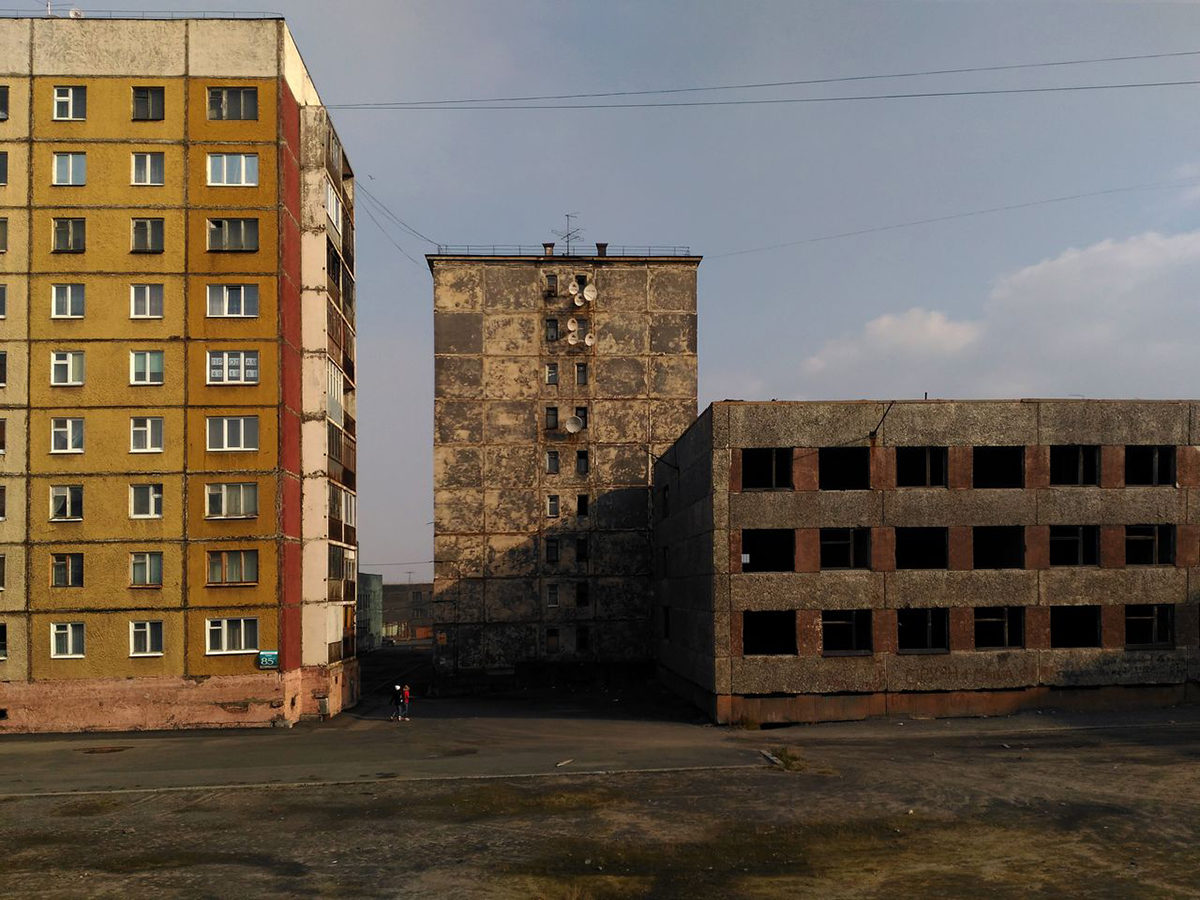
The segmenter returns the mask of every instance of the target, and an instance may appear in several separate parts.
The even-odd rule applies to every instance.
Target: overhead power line
[[[371,211],[370,206],[364,205],[361,208],[381,232],[385,238],[390,243],[406,258],[414,265],[419,268],[423,268],[412,255],[407,252],[404,247],[400,244],[391,236],[378,219]]]
[[[601,98],[777,88],[888,79],[1016,70],[1195,56],[1200,55],[1200,50],[1012,64],[937,69],[902,72],[725,85],[565,94],[480,98],[469,98],[415,101],[389,101],[336,105],[330,108],[413,107],[440,105],[479,104]]]
[[[364,185],[356,182],[355,191],[360,191],[368,198],[374,201],[385,216],[403,228],[414,236],[436,246],[440,243],[435,241],[414,228],[397,215],[379,198],[367,189]]]

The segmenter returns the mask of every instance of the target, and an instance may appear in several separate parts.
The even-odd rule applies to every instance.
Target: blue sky
[[[540,244],[575,211],[587,242],[687,245],[706,258],[700,269],[700,405],[715,399],[1059,396],[1180,397],[1198,395],[1196,288],[1200,271],[1200,85],[1140,89],[755,106],[569,110],[334,110],[335,120],[359,181],[413,228],[444,244]],[[536,2],[481,0],[278,2],[326,104],[656,89],[838,77],[1200,50],[1200,5],[1195,3],[944,0],[940,2]],[[430,278],[421,256],[434,248],[397,227],[386,239],[359,204],[360,561],[392,582],[430,577],[431,537],[432,323]],[[845,95],[1200,79],[1200,55],[1167,59],[883,80],[714,95],[723,98]],[[825,241],[813,238],[1065,196],[1164,182],[1175,187],[1114,193]],[[203,9],[206,4],[153,0],[145,9]]]

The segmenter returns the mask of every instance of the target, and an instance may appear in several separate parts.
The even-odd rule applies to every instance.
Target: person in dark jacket
[[[405,696],[407,693],[407,687],[402,688],[400,684],[395,684],[390,701],[393,708],[393,712],[389,717],[389,721],[400,721],[402,717],[402,708],[406,707]]]

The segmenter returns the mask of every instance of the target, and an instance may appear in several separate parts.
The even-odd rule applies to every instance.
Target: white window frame
[[[209,153],[207,159],[207,186],[241,186],[246,187],[259,186],[259,155],[255,153]]]
[[[161,283],[135,283],[130,285],[130,319],[163,319],[165,286]]]
[[[159,551],[139,551],[130,553],[130,587],[161,588],[163,583],[163,554]],[[142,569],[144,580],[138,581],[139,565]],[[153,581],[155,563],[157,563],[157,581]]]
[[[134,620],[130,623],[130,657],[160,657],[164,655],[163,649],[164,645],[163,624],[162,620]],[[144,649],[138,649],[139,637],[143,642]],[[156,638],[158,650],[153,649]]]
[[[50,521],[82,521],[84,510],[83,485],[50,485],[50,502],[49,517]],[[56,515],[56,504],[61,499],[64,504],[63,515]]]
[[[205,519],[256,519],[259,514],[257,482],[237,482],[235,483],[218,483],[206,485]],[[253,513],[246,512],[248,498],[252,499]],[[213,513],[213,502],[215,498],[219,503],[219,512]],[[234,498],[236,498],[236,505],[241,511],[234,513],[229,510],[235,505]]]
[[[146,483],[144,484],[130,484],[129,489],[129,518],[134,519],[162,519],[164,485],[160,483]],[[150,512],[146,513],[137,512],[139,492],[145,494],[144,500]]]
[[[83,418],[61,417],[63,418],[51,418],[51,447],[50,452],[55,454],[84,453],[84,422]],[[63,438],[64,448],[56,450],[55,443],[60,434]]]
[[[257,654],[259,649],[259,622],[257,617],[232,617],[230,618],[206,619],[205,654],[212,655]],[[253,637],[252,641],[247,638],[247,623],[253,623]],[[214,650],[214,636],[217,646]],[[232,646],[235,642],[239,646]]]
[[[259,583],[259,554],[257,549],[209,550],[206,556],[206,583],[211,586],[232,585],[250,585]],[[235,553],[238,558],[239,573],[244,576],[247,571],[247,559],[253,559],[254,576],[252,580],[232,580],[228,577],[230,568],[229,561]],[[221,580],[211,580],[213,557],[220,557],[220,570]]]
[[[131,156],[130,185],[135,186],[163,186],[165,182],[165,153],[145,151],[141,152],[133,152]],[[157,163],[158,173],[154,172]]]
[[[64,152],[54,152],[52,162],[52,186],[86,186],[86,153],[77,151],[66,151]]]
[[[7,283],[0,283],[0,320],[7,318],[7,299],[8,287]]]
[[[211,385],[255,385],[259,383],[260,372],[259,368],[260,354],[258,350],[219,350],[206,352],[206,384]],[[254,374],[252,380],[247,376],[251,370]],[[252,360],[252,367],[246,364]]]
[[[52,351],[51,361],[50,382],[51,386],[83,386],[85,378],[85,364],[84,351]]]
[[[85,635],[85,624],[81,622],[56,622],[50,624],[50,657],[56,659],[80,659],[85,657],[86,644]],[[57,638],[61,635],[66,638],[65,653],[59,653]]]
[[[54,86],[53,93],[53,121],[81,121],[86,119],[86,86],[72,85]]]
[[[52,572],[51,587],[84,587],[84,559],[82,553],[51,554]],[[63,560],[62,564],[66,566],[66,580],[61,583],[55,582],[55,569],[60,565],[59,559]],[[76,573],[71,561],[77,556],[79,560],[78,575],[78,581],[73,580]]]
[[[258,91],[256,86],[219,86],[207,88],[207,113],[209,121],[257,121],[259,117]],[[253,95],[254,116],[249,116],[242,115],[246,110],[245,97]],[[237,95],[237,116],[227,115],[231,110],[230,98],[234,96],[235,91]],[[214,97],[219,99],[216,110],[219,114],[214,116]]]
[[[208,284],[207,289],[207,299],[206,316],[210,318],[257,318],[259,313],[259,286],[255,284]],[[237,295],[237,305],[242,312],[229,312],[231,296]],[[253,306],[253,312],[245,312],[249,304]]]
[[[326,176],[326,201],[325,206],[329,220],[338,234],[342,233],[343,203],[331,179]]]
[[[51,285],[52,298],[51,319],[75,319],[84,317],[86,308],[86,289],[83,283],[60,283]]]
[[[131,217],[130,252],[135,253],[165,253],[165,220],[160,217],[143,217]],[[144,245],[139,247],[139,232]]]
[[[52,218],[51,223],[52,228],[51,237],[51,253],[82,253],[86,251],[86,217],[78,216],[65,216]],[[66,239],[61,247],[58,240],[60,227],[64,229],[64,235]]]
[[[164,384],[165,355],[163,350],[132,350],[130,354],[130,385],[145,386],[155,386]],[[157,374],[153,369],[151,363],[156,357],[159,364]],[[153,380],[156,373],[159,380]],[[142,368],[139,372],[139,363]]]
[[[228,452],[257,451],[259,447],[259,416],[215,416],[206,418],[206,449],[211,452]],[[253,421],[253,445],[247,443],[247,431],[246,424]],[[220,428],[219,445],[214,445],[214,427]],[[236,444],[231,438],[235,421],[237,424]]]
[[[130,453],[163,453],[163,417],[131,417],[130,439]],[[136,447],[139,438],[143,439],[146,446],[141,448]],[[154,434],[157,426],[157,435]],[[157,445],[154,444],[157,436]]]
[[[239,217],[217,217],[207,219],[206,248],[209,252],[252,253],[261,250],[259,218],[254,216],[241,216]],[[248,235],[253,231],[253,246],[248,246]],[[213,239],[218,236],[222,239],[219,242]]]

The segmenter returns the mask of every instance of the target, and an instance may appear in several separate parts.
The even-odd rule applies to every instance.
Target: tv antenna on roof
[[[565,214],[566,222],[566,231],[551,230],[553,234],[561,239],[565,242],[566,250],[566,255],[571,255],[571,241],[578,240],[584,229],[577,227],[572,228],[572,219],[579,217],[579,213],[569,213]]]

